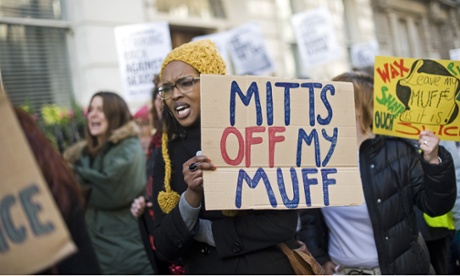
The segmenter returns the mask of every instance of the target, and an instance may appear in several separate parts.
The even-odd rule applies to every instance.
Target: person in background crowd
[[[294,238],[297,220],[297,215],[295,211],[277,210],[250,210],[245,212],[225,211],[206,211],[204,207],[202,170],[216,170],[206,155],[196,155],[200,148],[201,140],[200,117],[200,74],[226,74],[226,66],[214,43],[209,40],[200,40],[182,45],[174,49],[166,56],[160,71],[161,86],[159,92],[164,102],[161,154],[157,155],[153,175],[154,244],[156,256],[169,261],[182,258],[186,274],[294,274],[286,255],[275,245],[280,242],[284,242],[292,248],[297,247]]]
[[[159,79],[159,75],[155,73],[153,81],[155,85],[152,92],[152,107],[150,113],[151,122],[153,128],[152,130],[152,134],[147,153],[147,160],[146,171],[147,175],[146,196],[140,196],[133,201],[131,207],[131,212],[133,216],[138,217],[144,214],[145,206],[151,207],[152,203],[148,201],[152,196],[152,179],[154,160],[154,154],[159,151],[161,145],[162,109],[162,101],[158,91]]]
[[[452,210],[452,215],[454,222],[455,229],[451,239],[450,248],[450,256],[448,256],[448,274],[455,275],[460,275],[460,146],[459,148],[460,142],[446,141],[441,141],[440,144],[444,146],[451,154],[453,158],[455,169],[456,180],[457,186],[457,195],[455,204]]]
[[[152,205],[152,181],[155,155],[160,153],[161,142],[162,114],[162,100],[158,92],[159,80],[159,75],[155,73],[153,81],[155,86],[152,92],[152,97],[151,120],[153,128],[152,136],[148,147],[147,158],[147,177],[146,196],[140,196],[133,201],[131,207],[131,212],[134,217],[138,217],[140,226],[142,239],[152,265],[155,267],[158,274],[183,274],[183,271],[180,265],[172,264],[158,260],[155,256],[154,252],[153,235],[153,210],[151,209]]]
[[[445,214],[434,218],[428,217],[416,207],[415,208],[419,228],[426,243],[430,256],[430,261],[437,275],[453,274],[449,273],[451,257],[453,254],[452,250],[456,250],[452,246],[455,227],[452,211]],[[440,141],[440,144],[450,152],[452,156],[456,172],[457,188],[457,194],[460,190],[460,181],[459,177],[460,171],[460,157],[458,154],[455,142],[449,141]],[[460,202],[456,202],[453,209],[458,208]]]
[[[146,146],[143,145],[143,149],[145,146],[145,150],[147,157],[150,156],[150,151],[158,146],[161,140],[162,112],[162,102],[161,98],[158,93],[159,78],[159,74],[154,74],[153,80],[154,86],[152,92],[151,104],[143,106],[134,116],[137,123],[139,121],[141,122],[140,126],[143,127],[142,123],[143,124],[146,118],[149,126],[144,129],[149,129],[149,137],[148,142]],[[151,106],[149,111],[145,112],[145,115],[143,111],[147,110],[147,106]],[[136,114],[140,117],[136,120]]]
[[[153,269],[149,261],[141,239],[139,226],[136,220],[130,213],[130,207],[132,199],[142,194],[145,190],[146,181],[145,170],[145,156],[138,137],[139,129],[132,117],[125,101],[116,93],[103,91],[95,93],[91,99],[87,115],[86,140],[74,145],[65,152],[64,156],[67,161],[73,165],[73,169],[82,184],[89,188],[87,194],[86,219],[90,236],[104,274],[154,274]]]
[[[431,272],[430,260],[426,246],[420,234],[414,210],[415,205],[430,216],[439,216],[451,210],[456,198],[455,178],[452,157],[446,149],[439,145],[439,139],[432,131],[421,131],[418,142],[421,151],[420,155],[408,141],[394,137],[374,135],[372,131],[373,109],[373,77],[363,72],[348,72],[335,77],[333,81],[353,82],[354,89],[359,163],[365,203],[359,206],[328,207],[301,211],[301,228],[298,232],[297,238],[305,242],[314,256],[323,266],[327,274],[427,274]]]
[[[148,150],[149,142],[150,144],[152,130],[151,121],[150,109],[148,105],[146,104],[141,107],[133,116],[134,117],[134,121],[136,122],[140,129],[139,137],[143,151],[147,154]]]
[[[14,111],[32,151],[45,180],[68,229],[72,239],[78,250],[77,252],[63,260],[54,266],[40,273],[43,274],[99,274],[101,273],[98,261],[87,230],[83,210],[83,199],[74,175],[62,157],[47,139],[35,122],[31,116],[19,108],[15,106]]]

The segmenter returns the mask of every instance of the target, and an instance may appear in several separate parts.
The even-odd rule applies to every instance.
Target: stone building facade
[[[39,104],[54,102],[65,106],[73,96],[80,105],[87,105],[91,95],[98,90],[122,91],[122,86],[114,36],[114,28],[123,25],[160,21],[168,21],[170,29],[173,47],[189,41],[195,36],[221,32],[251,21],[259,25],[269,52],[276,66],[275,76],[290,78],[308,78],[326,80],[353,67],[351,51],[354,45],[377,42],[379,55],[440,59],[450,59],[449,50],[460,48],[460,0],[191,0],[26,0],[22,1],[0,0],[0,65],[6,90],[13,102],[18,104],[28,99]],[[300,60],[291,20],[292,15],[324,5],[330,12],[340,50],[340,59],[315,67],[305,66]],[[130,102],[130,107],[135,110],[145,103],[139,102]]]

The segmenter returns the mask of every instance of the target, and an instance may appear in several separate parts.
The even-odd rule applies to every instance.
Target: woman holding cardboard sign
[[[372,133],[373,107],[373,77],[361,72],[350,72],[337,76],[334,81],[352,82],[354,86],[357,133],[359,152],[359,161],[365,204],[359,206],[339,207],[329,207],[321,209],[305,210],[301,212],[302,227],[298,233],[298,238],[305,242],[313,254],[329,274],[430,274],[430,261],[426,246],[419,231],[414,210],[415,205],[431,216],[441,215],[451,210],[456,198],[456,187],[452,156],[443,147],[439,146],[439,138],[431,131],[421,131],[419,139],[420,155],[409,141],[393,137],[376,136]]]
[[[162,151],[155,162],[153,179],[154,211],[154,239],[157,256],[167,260],[182,258],[187,274],[292,274],[293,271],[287,258],[275,245],[281,241],[292,247],[296,246],[294,238],[298,214],[294,211],[246,211],[245,215],[227,211],[208,211],[204,210],[202,170],[217,170],[207,156],[199,154],[201,137],[200,120],[200,74],[225,74],[226,66],[215,45],[209,39],[185,44],[171,51],[164,60],[160,73],[162,85],[158,88],[164,103],[162,145]]]

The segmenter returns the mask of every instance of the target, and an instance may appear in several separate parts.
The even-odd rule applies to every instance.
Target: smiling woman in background
[[[104,274],[152,274],[153,270],[147,257],[140,235],[139,227],[137,222],[130,212],[130,206],[133,198],[143,194],[146,185],[145,164],[145,156],[138,137],[139,129],[133,120],[126,103],[120,96],[112,92],[97,92],[91,99],[87,116],[86,140],[70,148],[64,155],[67,161],[73,164],[73,168],[81,183],[87,187],[87,192],[86,220],[91,239]]]

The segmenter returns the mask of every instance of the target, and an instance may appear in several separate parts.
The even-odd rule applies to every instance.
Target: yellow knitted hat
[[[163,70],[167,64],[173,61],[181,61],[188,64],[197,70],[201,74],[213,74],[226,75],[226,66],[224,60],[218,52],[216,45],[209,39],[186,43],[172,50],[166,57],[161,67],[160,75],[160,79],[162,78]],[[168,142],[168,137],[166,133],[166,127],[163,127],[162,140],[162,153],[165,164],[165,177],[164,182],[165,190],[160,192],[157,199],[160,207],[164,213],[169,213],[176,206],[180,199],[180,195],[175,191],[171,189],[171,163],[167,146]]]
[[[197,70],[201,74],[213,74],[226,75],[226,65],[216,46],[210,39],[205,39],[184,44],[172,50],[165,58],[162,64],[160,72],[160,78],[162,77],[163,71],[166,65],[171,62],[177,60],[188,64]]]

